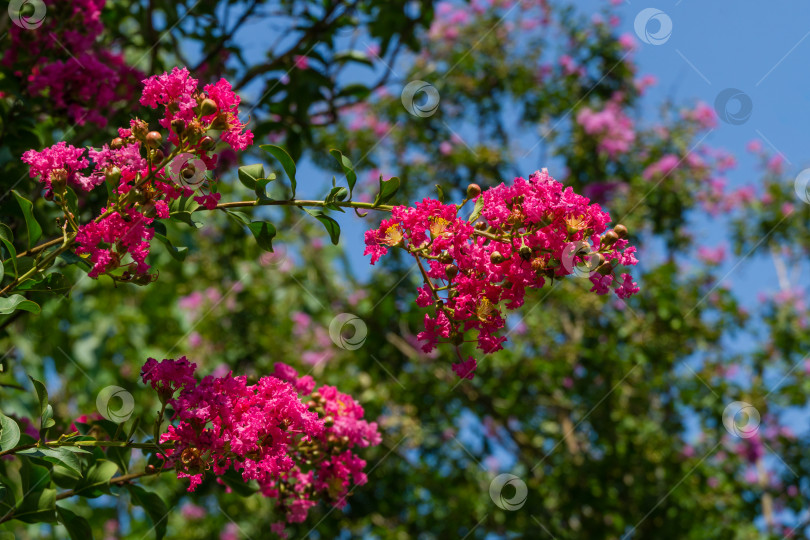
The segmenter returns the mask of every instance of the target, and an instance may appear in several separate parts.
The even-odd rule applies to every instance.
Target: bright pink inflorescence
[[[467,219],[459,216],[459,207],[427,198],[413,207],[394,206],[391,219],[383,221],[378,229],[366,231],[366,252],[375,264],[391,247],[402,247],[418,260],[425,283],[418,290],[416,305],[433,308],[433,312],[425,315],[425,330],[419,334],[425,352],[431,352],[440,341],[460,345],[469,331],[477,331],[477,347],[486,353],[501,349],[506,338],[495,334],[505,326],[504,309],[511,310],[523,306],[526,289],[540,289],[550,280],[572,274],[590,278],[593,292],[606,295],[612,287],[620,298],[627,298],[639,290],[629,274],[615,275],[618,265],[636,265],[635,248],[628,245],[626,228],[620,226],[606,233],[610,216],[596,204],[566,188],[543,171],[538,171],[527,180],[518,177],[511,185],[502,184],[480,193],[470,192],[476,202],[476,214]],[[472,378],[476,366],[473,359],[454,364],[453,369],[461,377]]]
[[[106,182],[111,192],[108,205],[94,221],[76,227],[77,254],[87,257],[92,264],[89,276],[96,277],[123,267],[125,271],[113,279],[143,284],[150,282],[154,276],[148,275],[149,265],[145,263],[155,231],[152,224],[155,217],[165,219],[169,217],[169,203],[181,197],[190,197],[207,209],[216,208],[220,195],[212,190],[215,181],[204,174],[217,168],[218,155],[213,152],[216,142],[207,134],[212,130],[221,131],[221,140],[235,150],[243,150],[253,142],[253,135],[238,118],[239,98],[224,79],[198,90],[198,83],[185,68],[174,68],[171,72],[145,79],[141,103],[152,108],[163,107],[163,116],[158,123],[169,132],[165,144],[162,133],[151,132],[147,123],[136,118],[125,128],[119,128],[119,137],[99,149],[76,148],[62,142],[41,151],[29,150],[21,159],[30,166],[30,176],[43,183],[46,198],[55,198],[63,207],[68,199],[67,188],[89,191]]]
[[[115,105],[131,98],[136,90],[141,73],[126,64],[123,54],[112,52],[97,40],[104,30],[100,14],[107,0],[43,0],[42,18],[34,20],[36,13],[30,14],[23,9],[38,3],[19,3],[23,11],[22,24],[9,24],[11,44],[6,49],[1,62],[18,76],[26,92],[32,96],[46,96],[51,108],[64,112],[73,124],[82,125],[89,122],[106,127],[108,117]]]
[[[314,392],[316,382],[309,376],[299,377],[294,368],[277,362],[273,375],[259,378],[255,384],[248,384],[246,377],[229,374],[222,377],[208,376],[199,381],[194,375],[196,365],[183,358],[176,360],[148,360],[143,368],[142,379],[158,391],[161,401],[175,411],[172,423],[161,437],[161,443],[173,443],[174,447],[163,455],[166,467],[175,467],[179,478],[190,478],[189,491],[193,491],[202,483],[204,475],[210,469],[218,478],[232,469],[240,472],[244,482],[255,480],[264,496],[276,499],[278,508],[289,523],[304,521],[309,508],[321,500],[340,508],[344,506],[352,486],[366,483],[365,462],[354,453],[354,449],[377,445],[381,442],[376,423],[366,422],[362,407],[351,397],[330,386],[323,386]],[[283,536],[283,522],[273,528]]]

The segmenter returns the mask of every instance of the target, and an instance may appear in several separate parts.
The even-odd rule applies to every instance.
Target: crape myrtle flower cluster
[[[199,84],[185,68],[175,68],[170,72],[145,79],[141,104],[153,108],[163,107],[163,116],[158,123],[169,133],[166,137],[159,131],[152,130],[144,120],[134,118],[128,127],[118,129],[118,136],[100,149],[74,147],[62,141],[41,151],[29,150],[21,159],[30,166],[30,175],[44,185],[45,197],[61,204],[66,214],[65,228],[70,227],[76,232],[77,254],[88,257],[93,266],[88,275],[94,277],[124,268],[114,279],[143,284],[152,281],[146,261],[154,231],[150,226],[155,218],[169,218],[169,203],[179,198],[195,195],[194,200],[208,209],[216,208],[220,195],[212,191],[214,181],[205,177],[205,171],[216,169],[218,156],[214,151],[216,142],[209,132],[219,131],[221,140],[238,152],[252,144],[253,135],[238,118],[239,98],[225,79],[198,89]],[[94,221],[79,225],[66,203],[66,188],[91,191],[106,182],[111,194],[108,204]]]
[[[107,0],[40,0],[46,9],[40,26],[32,29],[16,24],[7,25],[11,42],[2,56],[2,64],[20,80],[22,87],[29,96],[46,96],[52,108],[62,111],[76,125],[92,123],[102,127],[107,125],[106,111],[112,110],[115,104],[127,101],[135,94],[138,80],[142,77],[142,73],[127,64],[122,53],[111,51],[99,41],[105,27],[100,17]],[[37,4],[21,3],[20,9]]]
[[[354,449],[377,445],[382,441],[376,423],[365,422],[363,408],[351,397],[330,386],[317,388],[312,376],[299,377],[294,368],[277,362],[273,375],[260,378],[250,385],[246,376],[235,376],[231,373],[221,377],[207,376],[199,380],[195,375],[196,365],[183,357],[177,360],[167,359],[160,362],[151,358],[143,365],[142,380],[156,390],[162,403],[174,411],[171,424],[160,438],[160,444],[174,444],[159,456],[165,460],[165,467],[175,468],[178,478],[190,479],[189,491],[194,491],[201,483],[207,470],[219,477],[231,469],[241,472],[244,481],[256,480],[263,496],[275,499],[277,507],[289,523],[304,521],[310,508],[320,500],[340,508],[344,507],[352,486],[366,484],[367,478],[363,471],[367,463],[354,453]],[[274,531],[283,535],[283,522],[274,525]]]
[[[393,247],[400,247],[412,255],[420,266],[425,284],[418,289],[417,306],[433,308],[425,317],[425,330],[418,335],[426,352],[432,351],[438,343],[451,343],[460,347],[469,331],[477,331],[477,347],[487,354],[499,350],[506,338],[496,334],[505,324],[504,312],[523,306],[527,289],[540,289],[551,280],[581,271],[582,265],[587,264],[593,292],[606,295],[612,288],[619,298],[627,298],[639,290],[629,273],[617,274],[618,266],[636,264],[635,248],[628,245],[626,228],[620,225],[608,232],[610,216],[595,204],[556,181],[544,171],[535,173],[527,180],[518,177],[511,185],[502,184],[484,191],[474,184],[469,187],[467,200],[476,200],[476,208],[468,220],[458,215],[462,205],[444,204],[437,200],[425,199],[413,207],[399,206],[393,208],[391,219],[383,220],[379,228],[365,232],[366,253],[374,264]],[[472,378],[476,365],[473,359],[461,360],[452,367],[460,377]]]

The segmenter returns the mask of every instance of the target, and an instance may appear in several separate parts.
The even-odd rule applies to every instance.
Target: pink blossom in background
[[[680,160],[676,155],[668,154],[663,156],[660,160],[650,165],[643,171],[642,176],[645,180],[651,180],[655,178],[660,179],[666,178],[678,167]]]
[[[753,139],[747,143],[746,148],[747,151],[753,153],[758,153],[762,151],[762,143],[757,139]]]
[[[295,68],[299,69],[304,70],[308,69],[309,65],[309,59],[307,56],[297,55],[294,58],[294,64]]]
[[[783,166],[784,158],[779,154],[774,154],[768,161],[766,165],[767,170],[772,173],[777,175],[782,174],[783,170]]]
[[[617,95],[612,100],[607,103],[601,111],[596,111],[588,107],[584,107],[577,113],[576,120],[587,134],[595,137],[598,142],[598,148],[612,158],[628,152],[635,139],[634,122],[623,112]]]
[[[698,249],[698,257],[703,263],[714,265],[719,265],[725,260],[726,254],[726,247],[721,245],[714,248],[710,248],[705,246],[700,246]]]
[[[712,129],[717,127],[717,114],[711,106],[704,102],[698,102],[694,109],[682,111],[682,118],[695,122],[701,129]]]

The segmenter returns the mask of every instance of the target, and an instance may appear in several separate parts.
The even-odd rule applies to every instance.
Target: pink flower
[[[431,310],[424,318],[425,329],[418,334],[424,352],[432,352],[439,343],[458,343],[468,332],[476,331],[478,348],[486,353],[499,350],[506,338],[495,335],[505,324],[504,309],[511,310],[523,305],[526,290],[543,288],[548,278],[570,275],[583,258],[569,247],[582,243],[612,265],[636,265],[635,250],[623,237],[602,246],[599,237],[605,232],[610,218],[599,206],[565,188],[544,171],[533,174],[529,180],[518,178],[510,185],[502,184],[481,193],[483,205],[478,229],[459,216],[458,207],[427,198],[412,207],[393,207],[391,220],[383,220],[379,228],[365,232],[366,252],[374,263],[391,248],[402,247],[411,255],[419,258],[425,271],[425,284],[418,289],[416,304]],[[625,298],[639,289],[628,273],[615,285],[617,297]],[[599,294],[606,294],[614,282],[612,267],[606,276],[599,275],[594,290]],[[519,236],[512,236],[509,231],[525,231]],[[485,236],[477,230],[490,230]]]
[[[619,102],[621,96],[617,95],[603,107],[599,112],[587,107],[582,108],[577,114],[576,119],[586,133],[596,138],[599,150],[606,153],[609,157],[614,158],[629,151],[635,139],[634,125],[632,120],[624,113]]]
[[[704,246],[700,246],[698,249],[698,258],[706,264],[715,265],[721,264],[724,260],[726,255],[724,246],[718,246],[714,249]]]
[[[76,148],[63,141],[41,151],[29,150],[23,154],[22,161],[30,166],[29,177],[38,178],[40,182],[44,184],[47,192],[52,192],[52,182],[55,176],[61,177],[61,181],[75,185],[87,191],[95,187],[92,183],[79,181],[79,172],[89,166],[88,160],[84,157],[85,149]]]
[[[298,69],[304,70],[308,69],[309,65],[309,59],[307,56],[297,55],[294,58],[294,66]]]
[[[465,379],[473,379],[475,371],[477,367],[477,361],[471,357],[466,361],[452,364],[452,369],[460,378]]]

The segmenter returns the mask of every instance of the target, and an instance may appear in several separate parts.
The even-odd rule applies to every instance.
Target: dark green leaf
[[[83,453],[88,454],[90,453],[77,447],[59,447],[57,448],[34,448],[21,451],[17,453],[19,454],[41,459],[46,462],[61,465],[81,475],[81,463],[76,453]]]
[[[14,514],[15,519],[28,523],[51,522],[56,521],[55,508],[56,497],[57,493],[55,489],[43,489],[43,490],[31,492],[25,496]]]
[[[388,202],[393,198],[399,189],[400,181],[398,177],[393,177],[386,181],[383,180],[383,176],[381,174],[379,181],[379,186],[380,190],[374,201],[373,206],[375,207],[386,204]]]
[[[128,484],[127,487],[135,504],[143,507],[153,524],[156,536],[156,540],[162,540],[166,532],[167,522],[167,518],[169,510],[166,504],[158,494],[150,492],[139,486],[134,484]]]
[[[92,529],[86,519],[61,506],[56,505],[56,509],[58,520],[66,529],[71,540],[93,540],[93,535]]]
[[[15,276],[17,272],[16,250],[13,244],[13,236],[11,230],[7,225],[0,223],[0,240],[5,246],[9,254],[10,260],[14,269]]]
[[[259,247],[267,251],[273,252],[272,241],[276,234],[276,229],[273,224],[266,222],[251,222],[248,226],[255,238]]]
[[[329,153],[339,162],[347,180],[349,187],[349,195],[350,198],[357,180],[357,177],[350,160],[339,151],[333,148]]]
[[[48,405],[48,394],[47,389],[44,384],[40,381],[30,376],[29,377],[33,384],[38,398],[39,410],[38,414],[42,417],[45,413]]]
[[[85,480],[76,488],[76,492],[84,497],[95,498],[109,493],[109,482],[119,469],[115,462],[104,460],[99,460],[87,473]]]
[[[258,491],[258,487],[255,482],[251,481],[250,483],[245,482],[240,473],[230,468],[225,474],[219,477],[221,480],[237,494],[243,497],[248,497],[254,494]]]
[[[51,272],[44,279],[39,281],[31,280],[25,282],[16,288],[20,291],[31,292],[45,292],[54,294],[58,294],[66,296],[73,286],[68,279],[62,274],[58,272]]]
[[[339,241],[340,231],[340,226],[335,220],[320,210],[314,210],[302,208],[308,213],[320,221],[324,226],[330,236],[331,242],[335,245],[337,245]]]
[[[12,192],[21,208],[26,225],[28,234],[28,244],[29,248],[33,247],[42,235],[42,229],[36,220],[33,215],[33,203],[12,189]]]
[[[296,197],[295,196],[297,184],[296,177],[296,166],[291,156],[281,147],[273,145],[260,145],[260,148],[269,153],[280,162],[290,181],[292,190],[292,198]]]

